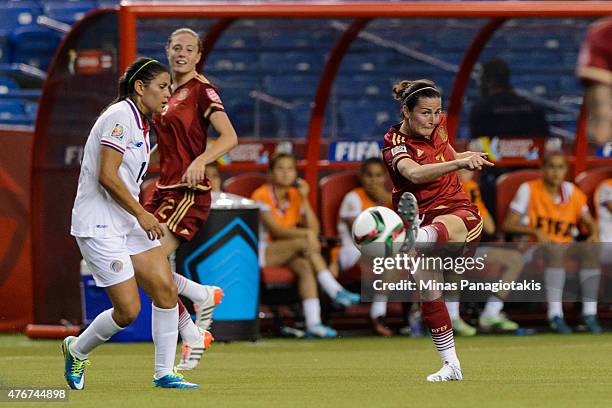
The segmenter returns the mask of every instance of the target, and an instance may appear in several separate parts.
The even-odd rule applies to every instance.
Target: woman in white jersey
[[[166,67],[153,59],[139,58],[131,64],[119,81],[119,96],[97,119],[86,142],[76,198],[72,212],[71,235],[75,236],[82,254],[98,286],[105,288],[113,306],[97,316],[88,328],[78,337],[71,336],[64,339],[65,377],[69,386],[74,389],[84,389],[84,367],[89,364],[88,356],[91,351],[135,320],[140,310],[140,304],[136,280],[152,299],[152,333],[155,346],[155,365],[154,386],[165,388],[198,388],[196,384],[187,382],[173,370],[178,332],[177,290],[172,278],[168,262],[158,240],[163,236],[163,231],[154,216],[143,209],[138,200],[140,185],[148,167],[150,146],[148,122],[145,115],[161,112],[170,96],[170,77]]]

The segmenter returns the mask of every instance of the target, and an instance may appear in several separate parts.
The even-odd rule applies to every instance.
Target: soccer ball
[[[397,213],[387,207],[377,206],[364,210],[355,220],[352,227],[352,237],[355,244],[359,249],[363,255],[374,258],[395,255],[398,251],[405,239],[406,233],[403,221]]]

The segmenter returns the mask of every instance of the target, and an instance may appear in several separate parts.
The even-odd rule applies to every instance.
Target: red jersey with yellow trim
[[[612,85],[612,17],[608,17],[594,23],[589,30],[586,39],[581,48],[578,60],[577,73],[579,78],[585,81],[597,82],[608,85]]]
[[[404,192],[410,192],[414,194],[418,203],[420,213],[426,213],[430,211],[460,206],[473,206],[462,188],[458,175],[454,172],[448,173],[431,182],[420,184],[414,184],[400,174],[396,166],[401,159],[408,158],[421,165],[437,163],[454,160],[453,152],[448,141],[448,134],[446,128],[446,117],[442,112],[439,124],[434,130],[430,139],[407,135],[400,132],[400,124],[392,126],[384,137],[384,145],[382,153],[384,161],[393,183],[392,197],[395,209],[401,196]]]
[[[160,176],[158,187],[164,189],[186,187],[181,178],[193,160],[205,151],[207,144],[207,133],[210,123],[209,119],[211,114],[216,111],[224,111],[223,105],[216,88],[203,76],[199,74],[174,91],[162,113],[153,116],[153,124],[156,132],[160,162]],[[208,179],[206,179],[204,185],[198,185],[199,190],[210,190]]]

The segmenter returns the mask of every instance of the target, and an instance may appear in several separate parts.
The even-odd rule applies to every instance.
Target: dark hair
[[[377,165],[381,166],[385,169],[385,164],[383,160],[381,158],[377,157],[371,157],[366,159],[361,163],[360,170],[360,175],[361,175],[365,174],[366,170],[372,165]]]
[[[168,38],[166,44],[166,49],[169,49],[172,38],[177,35],[184,34],[188,34],[194,36],[197,40],[198,52],[201,52],[203,47],[202,42],[198,33],[191,29],[186,27],[182,27],[173,31]]]
[[[548,165],[550,161],[553,157],[562,157],[566,163],[567,165],[567,158],[566,153],[561,150],[552,150],[545,153],[542,159],[542,165],[543,167]]]
[[[406,106],[410,112],[412,111],[418,102],[419,97],[441,97],[441,92],[435,83],[428,79],[420,79],[415,81],[403,80],[395,84],[392,89],[395,99],[401,102],[402,106]]]
[[[144,57],[140,57],[130,64],[123,75],[119,78],[118,87],[118,94],[116,98],[112,103],[118,102],[134,95],[134,85],[137,80],[141,80],[146,85],[147,85],[160,74],[165,72],[169,73],[168,68],[156,60]]]
[[[294,156],[286,152],[282,151],[276,151],[270,156],[269,163],[269,171],[273,171],[276,166],[281,159],[288,158],[294,161],[294,164],[296,161],[294,157]]]
[[[510,87],[510,81],[511,73],[508,64],[503,59],[495,58],[482,63],[480,82],[481,80],[481,86],[488,87],[493,86],[506,88]]]

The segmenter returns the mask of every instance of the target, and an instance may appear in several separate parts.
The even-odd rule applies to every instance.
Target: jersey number
[[[147,165],[147,162],[142,162],[140,170],[136,180],[138,183],[143,182],[146,175],[146,173],[145,169]]]

